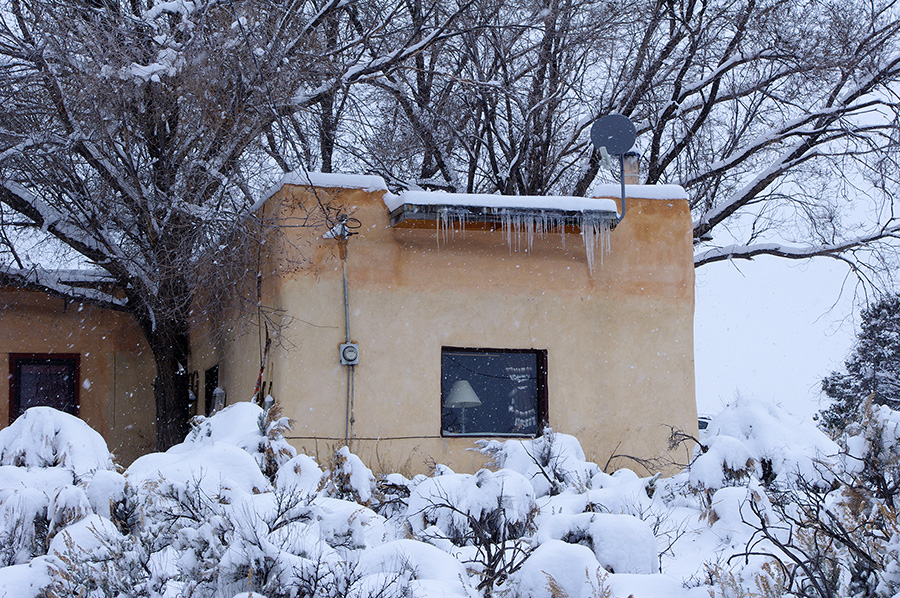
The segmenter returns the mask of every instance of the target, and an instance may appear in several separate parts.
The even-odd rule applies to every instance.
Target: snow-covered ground
[[[898,589],[898,533],[884,521],[893,515],[887,500],[850,494],[863,486],[865,464],[877,446],[893,451],[900,437],[900,414],[880,407],[870,409],[839,444],[770,404],[741,400],[715,417],[691,464],[670,476],[643,477],[628,469],[608,473],[586,460],[576,438],[552,431],[537,439],[481,442],[480,449],[493,457],[496,467],[465,475],[438,464],[431,476],[376,475],[345,447],[327,464],[296,453],[281,437],[289,422],[248,403],[239,403],[197,423],[185,442],[165,452],[143,456],[122,473],[101,438],[79,419],[48,408],[33,408],[0,433],[0,596],[14,598],[53,596],[151,596],[437,598],[504,596],[530,598],[629,597],[637,598],[814,595],[818,584],[831,583],[841,596],[859,592],[862,583],[873,595],[892,596]],[[824,543],[828,530],[840,529],[875,556],[869,569],[860,573],[861,557],[839,539]]]

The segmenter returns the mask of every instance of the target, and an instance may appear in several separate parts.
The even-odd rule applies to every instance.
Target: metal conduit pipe
[[[352,434],[352,429],[354,421],[353,410],[353,394],[355,365],[351,364],[347,364],[347,390],[345,414],[345,433],[344,444],[348,447]],[[346,257],[347,253],[346,249],[347,239],[342,241],[345,245],[342,258],[343,303],[344,307],[346,341],[347,345],[351,343],[350,319],[349,314],[349,295],[347,277]]]

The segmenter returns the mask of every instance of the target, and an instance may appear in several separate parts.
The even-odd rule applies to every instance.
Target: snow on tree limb
[[[695,254],[694,261],[695,267],[711,263],[736,259],[752,260],[755,256],[768,255],[791,259],[807,259],[815,257],[830,257],[837,258],[849,250],[865,247],[876,241],[900,239],[900,224],[896,223],[872,233],[836,243],[820,245],[799,246],[780,243],[774,243],[738,244],[708,249]]]

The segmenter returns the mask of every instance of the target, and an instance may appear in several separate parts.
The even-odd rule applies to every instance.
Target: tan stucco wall
[[[104,436],[118,463],[125,465],[155,447],[155,411],[152,386],[155,370],[151,355],[137,326],[124,315],[75,303],[67,303],[38,292],[0,289],[0,336],[3,340],[0,356],[0,371],[9,373],[9,353],[76,353],[80,355],[79,416]],[[9,423],[10,384],[0,384],[0,428]]]
[[[196,319],[192,323],[189,371],[197,376],[198,384],[198,400],[194,408],[194,414],[201,415],[206,414],[206,402],[211,398],[206,396],[206,371],[215,366],[219,367],[218,383],[227,393],[226,403],[231,404],[238,401],[250,400],[259,374],[260,356],[260,328],[255,324],[259,321],[252,309],[243,309],[236,305],[236,310],[231,311],[220,321],[214,321],[210,318]]]
[[[381,194],[355,190],[319,189],[319,199],[348,211],[363,225],[349,241],[347,262],[352,340],[360,345],[360,362],[354,372],[352,448],[373,468],[423,471],[428,460],[446,463],[457,470],[472,470],[482,463],[471,438],[440,438],[441,346],[546,349],[548,356],[549,422],[558,431],[578,436],[589,458],[603,465],[614,454],[654,457],[664,451],[670,426],[696,431],[692,334],[694,291],[690,215],[686,200],[629,199],[627,216],[611,235],[611,248],[589,273],[580,235],[568,234],[564,249],[557,233],[535,241],[532,251],[510,251],[502,231],[465,230],[439,239],[433,229],[391,228]],[[285,310],[287,324],[271,361],[274,394],[295,421],[291,442],[304,451],[327,459],[332,445],[344,441],[347,400],[347,368],[339,363],[337,346],[345,340],[341,263],[336,241],[322,240],[323,228],[283,228],[290,244],[272,243],[272,262],[264,270],[264,304]],[[231,398],[251,396],[258,369],[259,345],[255,332],[230,346],[219,375]],[[284,208],[313,200],[301,187],[287,186],[267,204],[293,225],[299,212]]]

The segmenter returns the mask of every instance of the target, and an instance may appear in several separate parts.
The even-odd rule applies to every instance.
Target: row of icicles
[[[563,248],[566,241],[565,216],[551,213],[529,214],[515,213],[508,210],[499,211],[502,232],[511,251],[520,251],[523,247],[523,238],[526,251],[531,252],[536,234],[541,240],[548,234],[560,234]],[[582,241],[584,245],[589,272],[593,274],[596,248],[600,249],[601,267],[603,260],[603,255],[610,250],[610,222],[608,218],[592,217],[584,215],[580,224]],[[458,231],[464,234],[466,221],[473,220],[471,213],[465,210],[450,208],[440,208],[436,231],[438,247],[442,241],[446,243],[449,239],[450,234]]]

